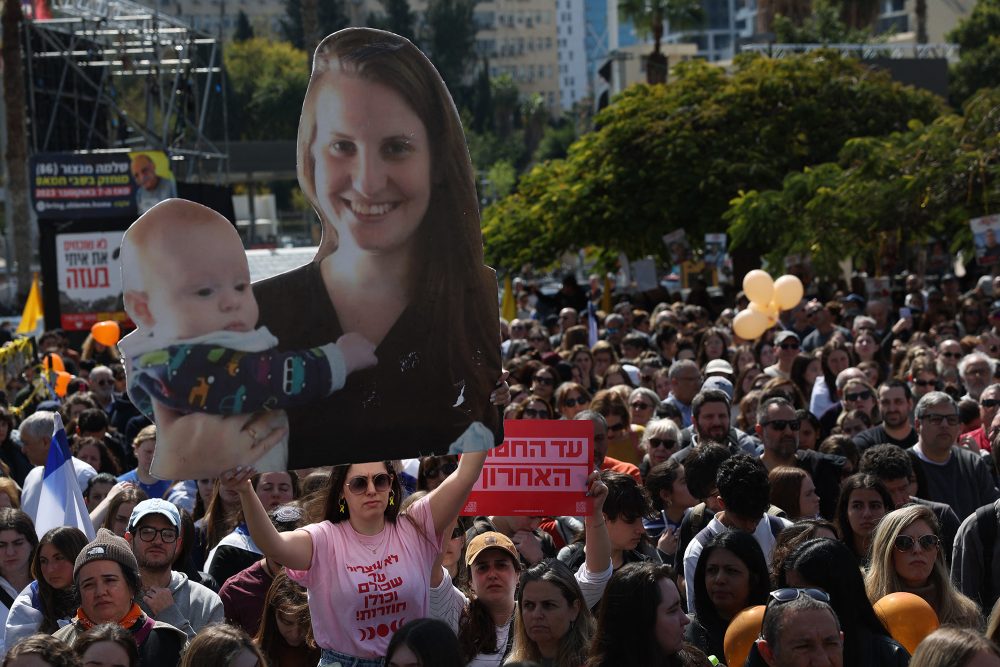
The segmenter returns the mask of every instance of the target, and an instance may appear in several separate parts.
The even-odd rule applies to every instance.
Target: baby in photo
[[[135,405],[153,421],[196,412],[220,415],[250,414],[262,410],[279,410],[311,404],[342,388],[350,372],[376,365],[375,346],[358,333],[346,333],[335,342],[304,350],[278,351],[278,339],[264,327],[257,327],[259,308],[251,288],[248,261],[236,228],[223,216],[202,205],[182,199],[169,199],[155,206],[133,223],[124,236],[121,253],[125,309],[138,328],[118,343],[126,362],[128,393]],[[285,470],[287,459],[287,439],[267,452],[226,450],[240,445],[217,443],[210,455],[216,462],[252,463],[260,470]],[[207,452],[186,451],[188,444],[159,440],[151,472],[158,477],[174,479],[174,471],[187,469]],[[218,469],[214,462],[206,462],[205,469]]]

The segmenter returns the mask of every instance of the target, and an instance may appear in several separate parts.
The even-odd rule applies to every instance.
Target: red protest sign
[[[586,478],[593,469],[593,446],[594,428],[591,420],[515,420],[504,422],[505,439],[501,445],[489,451],[482,473],[470,494],[462,513],[466,515],[535,516],[588,515],[593,503],[585,494],[587,489]]]

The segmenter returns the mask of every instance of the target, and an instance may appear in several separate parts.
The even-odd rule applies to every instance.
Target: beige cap
[[[475,560],[484,550],[493,548],[500,549],[511,555],[515,562],[520,563],[520,556],[513,542],[506,536],[498,532],[485,532],[474,537],[469,544],[466,551],[466,561],[467,565],[471,565]]]

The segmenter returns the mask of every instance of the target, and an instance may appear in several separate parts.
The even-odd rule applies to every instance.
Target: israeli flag
[[[54,432],[44,470],[35,523],[36,531],[39,538],[52,528],[63,526],[77,527],[84,532],[90,541],[95,538],[95,532],[77,478],[68,444],[67,436],[59,414],[55,413]]]
[[[598,342],[599,338],[597,317],[595,304],[591,301],[588,305],[587,309],[588,313],[588,341],[591,348]]]

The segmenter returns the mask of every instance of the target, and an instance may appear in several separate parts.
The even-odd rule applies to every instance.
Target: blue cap
[[[142,501],[136,505],[129,519],[127,530],[131,532],[138,522],[144,517],[151,514],[160,514],[166,517],[175,528],[180,528],[180,515],[178,510],[174,504],[162,499],[156,498]]]

